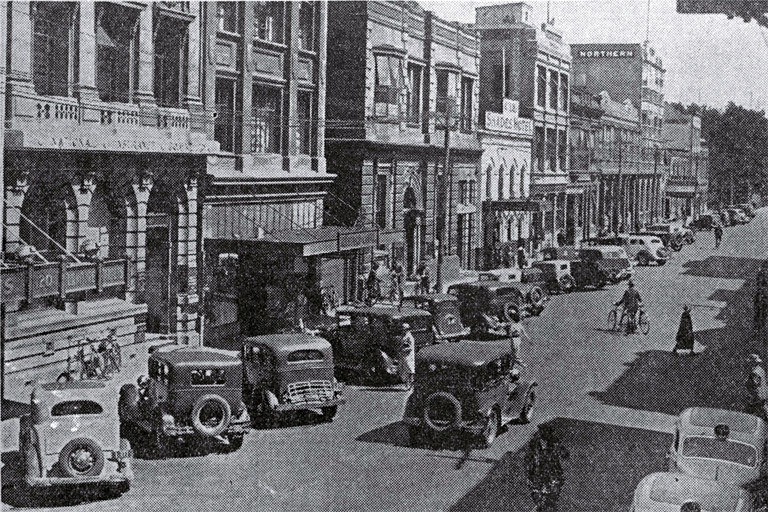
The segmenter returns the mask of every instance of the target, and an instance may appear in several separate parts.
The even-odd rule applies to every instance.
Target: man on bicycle
[[[623,306],[627,316],[626,334],[634,333],[636,328],[636,315],[638,310],[642,305],[642,301],[640,295],[634,287],[634,283],[630,280],[628,282],[628,287],[620,301],[613,304],[616,306],[624,305]]]

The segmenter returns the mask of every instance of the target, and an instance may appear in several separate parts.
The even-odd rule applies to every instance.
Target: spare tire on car
[[[206,437],[212,437],[220,435],[228,428],[231,421],[232,413],[231,409],[227,401],[219,395],[211,394],[207,394],[200,397],[195,403],[192,409],[191,417],[194,430],[200,435]]]
[[[519,315],[519,308],[517,304],[511,302],[507,302],[509,303],[504,304],[503,314],[505,319],[509,322],[513,322],[513,316]]]
[[[438,432],[442,432],[459,425],[462,419],[462,408],[460,402],[453,394],[445,392],[434,392],[425,401],[423,412],[423,419],[425,424],[434,431]]]
[[[539,286],[535,286],[527,293],[527,298],[531,305],[538,309],[543,305],[545,296],[543,291]]]
[[[101,474],[105,461],[104,453],[101,447],[93,440],[89,438],[76,438],[67,443],[61,451],[59,455],[59,464],[63,472],[69,477],[97,476]]]

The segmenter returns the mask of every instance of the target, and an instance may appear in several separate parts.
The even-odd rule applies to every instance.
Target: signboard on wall
[[[516,135],[533,136],[533,123],[531,119],[519,118],[519,101],[504,98],[503,101],[503,112],[501,113],[486,111],[485,116],[485,129],[490,130],[497,131]]]

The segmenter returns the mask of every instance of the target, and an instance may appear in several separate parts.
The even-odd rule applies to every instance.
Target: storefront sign
[[[634,58],[635,54],[634,50],[623,50],[610,49],[606,50],[578,50],[578,57],[583,58],[607,57],[612,58]]]
[[[514,134],[532,136],[533,132],[533,124],[532,120],[510,115],[491,112],[486,112],[485,129]]]
[[[49,135],[44,135],[25,133],[23,147],[28,148],[69,150],[104,151],[116,151],[162,153],[206,154],[212,152],[211,144],[204,140],[197,141],[187,140],[178,140],[146,139],[134,138],[126,139],[101,135],[97,137]]]

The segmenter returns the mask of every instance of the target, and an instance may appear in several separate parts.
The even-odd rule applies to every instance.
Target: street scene
[[[768,2],[710,0],[417,2],[371,1],[0,2],[0,115],[5,121],[0,147],[0,354],[2,411],[0,476],[3,510],[109,511],[240,510],[297,511],[597,511],[764,512],[768,510],[768,151],[768,128],[761,74],[744,62],[768,48]]]

